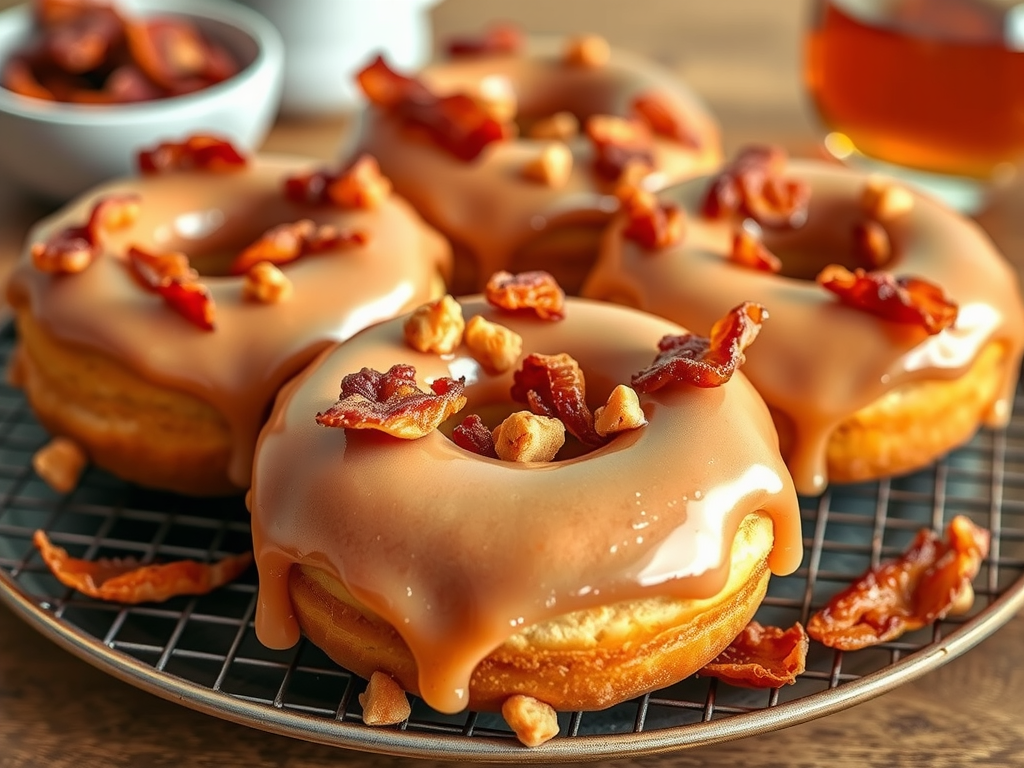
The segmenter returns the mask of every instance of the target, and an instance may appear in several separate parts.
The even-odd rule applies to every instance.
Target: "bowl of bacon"
[[[8,177],[32,192],[54,200],[65,200],[104,180],[133,172],[138,149],[181,135],[216,132],[243,150],[260,145],[275,115],[280,98],[284,48],[274,26],[252,10],[220,0],[123,0],[116,6],[100,0],[35,0],[0,13],[0,177]]]

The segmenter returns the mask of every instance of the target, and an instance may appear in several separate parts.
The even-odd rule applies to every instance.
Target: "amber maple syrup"
[[[1001,0],[820,0],[806,47],[805,83],[827,128],[848,138],[859,152],[894,164],[944,174],[990,180],[1006,174],[1024,155],[1024,50],[1024,17],[1024,7]]]

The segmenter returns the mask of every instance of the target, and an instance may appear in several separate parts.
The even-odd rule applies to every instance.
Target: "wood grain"
[[[228,766],[311,768],[331,766],[430,766],[435,763],[382,757],[322,747],[230,724],[154,697],[115,680],[54,646],[0,607],[0,767],[191,766],[217,768]],[[753,140],[778,142],[801,154],[815,154],[817,127],[800,90],[800,32],[808,3],[720,0],[704,3],[652,0],[518,0],[514,5],[493,0],[446,0],[433,13],[439,35],[477,30],[486,19],[509,15],[534,32],[597,32],[618,45],[644,51],[690,81],[721,118],[728,150]],[[606,766],[792,768],[828,765],[837,768],[925,765],[940,768],[1024,765],[1024,617],[1017,616],[1007,627],[958,660],[879,699],[808,724],[744,740],[657,757],[599,763]],[[267,143],[267,149],[331,157],[348,121],[341,117],[309,122],[280,122]],[[15,257],[29,225],[49,209],[28,199],[0,177],[0,277]],[[1015,263],[1024,266],[1024,189],[1016,187],[979,219]]]

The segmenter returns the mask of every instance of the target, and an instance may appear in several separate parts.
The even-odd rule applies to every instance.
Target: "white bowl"
[[[55,103],[21,96],[0,87],[0,176],[13,179],[32,192],[57,201],[66,200],[107,179],[135,173],[138,149],[203,132],[225,136],[241,149],[253,150],[263,141],[279,105],[283,70],[283,42],[272,25],[252,10],[219,0],[133,0],[119,4],[131,13],[187,16],[207,35],[227,48],[243,66],[240,72],[228,80],[187,95],[134,104],[114,105],[86,105]],[[4,62],[25,44],[33,24],[29,6],[20,6],[0,13],[0,62]]]
[[[285,84],[281,111],[291,116],[308,116],[341,112],[362,105],[362,97],[353,76],[378,53],[386,55],[390,63],[401,71],[416,70],[429,59],[431,37],[428,10],[438,0],[238,0],[264,15],[280,31],[285,43]]]

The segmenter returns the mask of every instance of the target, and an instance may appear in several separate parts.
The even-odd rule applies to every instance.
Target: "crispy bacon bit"
[[[2,86],[12,92],[20,95],[50,101],[55,101],[56,97],[54,93],[42,84],[35,75],[28,59],[23,56],[14,56],[7,63],[2,72]]]
[[[662,202],[652,193],[633,185],[624,185],[618,191],[622,209],[627,217],[626,225],[622,232],[624,237],[635,242],[646,250],[658,250],[670,247],[682,241],[685,235],[686,220],[684,211],[673,203],[668,201]]]
[[[365,367],[358,373],[346,375],[342,380],[339,400],[326,411],[316,414],[316,422],[324,426],[351,429],[375,429],[403,439],[416,439],[430,433],[443,421],[463,408],[466,403],[463,381],[444,377],[434,380],[430,385],[432,393],[420,390],[415,380],[415,367],[398,363],[384,373]]]
[[[59,493],[68,493],[74,489],[88,461],[88,457],[79,445],[67,437],[59,436],[54,438],[45,446],[37,451],[32,458],[32,465],[37,474],[46,482],[48,486]]]
[[[305,174],[290,176],[285,180],[284,193],[286,198],[295,202],[313,204],[332,204],[343,209],[375,209],[387,199],[391,192],[392,186],[390,180],[381,173],[377,159],[364,153],[346,168],[336,172],[326,169],[321,169]]]
[[[806,220],[810,193],[810,187],[802,181],[783,178],[787,154],[779,147],[755,146],[744,149],[711,183],[701,206],[701,213],[705,218],[715,219],[736,215],[752,218],[763,226],[775,228],[793,228],[801,226]]]
[[[492,458],[498,458],[492,433],[477,414],[471,414],[455,427],[452,434],[452,439],[459,447],[482,456]]]
[[[609,396],[605,405],[598,408],[594,411],[595,427],[597,434],[603,437],[625,431],[636,429],[645,426],[647,422],[636,392],[628,386],[619,384],[615,387]]]
[[[566,111],[559,111],[548,117],[537,120],[529,129],[528,134],[530,138],[541,140],[551,140],[567,142],[579,135],[580,128],[579,121],[573,113]]]
[[[483,34],[477,37],[457,37],[448,42],[448,52],[451,57],[470,56],[509,55],[518,53],[522,49],[524,42],[522,31],[518,26],[508,22],[499,22],[488,27]]]
[[[227,79],[238,72],[238,66],[224,48],[209,42],[195,26],[180,18],[165,17],[156,19],[129,21],[125,26],[125,34],[130,53],[141,71],[154,83],[167,91],[169,95],[178,95],[192,92]]]
[[[512,312],[531,309],[540,319],[554,321],[564,318],[564,292],[552,275],[543,271],[531,271],[514,274],[504,271],[500,271],[493,274],[485,286],[485,297],[490,304],[498,308]]]
[[[304,256],[336,251],[365,244],[369,237],[362,231],[340,231],[332,225],[318,225],[308,218],[294,222],[282,224],[271,228],[255,242],[244,249],[232,263],[229,272],[234,275],[244,274],[256,264],[266,262],[279,266],[292,262]]]
[[[206,332],[215,329],[215,307],[213,299],[205,285],[198,281],[198,275],[189,265],[188,257],[181,253],[154,254],[133,246],[128,250],[128,267],[133,276],[142,287],[161,296],[168,305],[190,322]]]
[[[362,710],[363,724],[374,726],[392,725],[400,723],[409,718],[411,710],[405,691],[386,672],[374,671],[369,680],[365,692],[358,695],[358,700]]]
[[[646,92],[636,97],[632,103],[632,109],[642,121],[646,123],[654,133],[672,140],[684,146],[692,148],[699,148],[700,143],[695,134],[685,123],[683,117],[678,110],[673,109],[669,101],[664,95],[654,92]]]
[[[228,557],[216,563],[200,563],[191,559],[156,565],[144,565],[132,558],[87,561],[69,556],[63,548],[52,544],[42,530],[37,530],[33,537],[33,543],[54,576],[63,584],[95,599],[130,604],[149,602],[161,602],[177,596],[205,594],[235,579],[247,569],[253,560],[250,552]]]
[[[891,260],[892,252],[890,240],[887,232],[883,225],[876,221],[868,219],[860,222],[854,226],[852,235],[853,239],[855,256],[863,263],[871,269],[877,269],[883,267]]]
[[[646,124],[638,120],[608,115],[594,115],[586,121],[584,129],[594,149],[594,168],[600,176],[611,181],[619,180],[627,167],[640,165],[652,170],[655,166],[652,137]]]
[[[764,246],[762,242],[741,226],[735,233],[732,248],[728,259],[733,263],[746,268],[774,273],[781,272],[782,262]]]
[[[513,135],[513,126],[509,123],[498,120],[469,95],[460,93],[439,98],[417,79],[400,75],[390,69],[382,57],[378,58],[358,74],[357,79],[368,99],[377,106],[391,111],[408,125],[422,129],[443,149],[465,162],[474,160],[490,143],[507,139]]]
[[[40,271],[57,274],[70,274],[80,272],[90,265],[99,254],[101,237],[107,231],[126,228],[136,221],[139,210],[139,198],[134,195],[114,195],[100,198],[94,205],[85,225],[68,227],[58,231],[41,243],[34,243],[31,248],[32,263]]]
[[[465,327],[461,305],[450,295],[445,295],[439,299],[422,305],[412,312],[403,325],[403,332],[407,345],[420,352],[442,355],[450,354],[461,344]]]
[[[246,272],[242,288],[242,296],[244,300],[257,303],[268,304],[274,304],[288,300],[291,296],[293,291],[292,283],[284,273],[276,266],[269,262],[263,261],[254,265]]]
[[[611,57],[611,49],[606,39],[597,35],[585,35],[580,37],[571,38],[568,42],[562,59],[566,65],[573,67],[592,68],[596,69],[605,66]]]
[[[539,746],[558,734],[559,728],[556,711],[549,705],[530,696],[518,694],[510,697],[502,704],[502,715],[521,743],[528,747]]]
[[[935,335],[954,324],[958,313],[958,305],[946,297],[940,287],[923,279],[909,276],[896,277],[887,272],[868,272],[859,268],[851,272],[840,265],[826,266],[817,277],[817,283],[838,296],[843,303],[894,322],[918,325],[930,335]]]
[[[523,166],[522,173],[524,178],[538,182],[552,188],[561,188],[567,183],[572,173],[573,161],[572,152],[566,144],[558,142],[545,145],[539,154]]]
[[[239,170],[247,166],[247,158],[227,140],[216,136],[199,134],[191,136],[181,142],[164,142],[153,148],[140,151],[138,157],[139,170],[145,174],[154,174],[178,171],[206,171],[219,173]]]
[[[756,338],[763,322],[768,316],[767,311],[762,305],[745,301],[716,322],[711,330],[710,338],[690,334],[664,336],[659,342],[659,353],[651,366],[632,377],[632,386],[638,393],[650,393],[674,382],[683,382],[699,387],[717,387],[728,381],[736,370],[744,361],[744,351]]]
[[[504,461],[524,463],[552,461],[565,442],[565,427],[559,419],[536,414],[526,411],[519,411],[508,416],[493,432],[493,440],[498,458]]]
[[[699,671],[702,676],[715,677],[735,686],[753,688],[775,688],[795,683],[797,677],[804,672],[809,643],[808,637],[802,625],[798,622],[788,629],[762,625],[752,620],[726,649]]]
[[[943,618],[958,606],[959,598],[967,591],[989,549],[990,534],[961,515],[952,519],[947,528],[945,543],[932,530],[922,529],[904,554],[867,572],[847,588],[832,598],[827,605],[811,617],[807,629],[809,635],[827,646],[845,651],[856,650],[893,639]]]
[[[569,354],[545,355],[535,353],[526,357],[520,370],[515,372],[511,395],[514,401],[524,403],[536,414],[559,419],[564,423],[566,429],[585,445],[594,447],[607,441],[595,431],[594,418],[586,402],[585,378],[577,362]]]
[[[480,315],[475,315],[466,324],[464,341],[472,356],[488,373],[495,374],[503,373],[515,366],[522,352],[523,341],[521,336],[507,327],[489,321]]]

